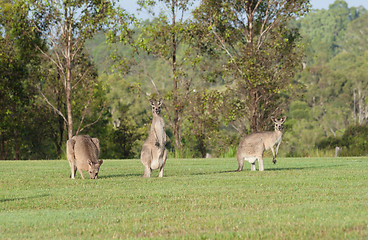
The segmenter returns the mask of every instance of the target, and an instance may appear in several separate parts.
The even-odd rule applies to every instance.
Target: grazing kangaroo
[[[104,160],[98,160],[100,152],[100,146],[98,138],[92,138],[87,135],[77,135],[68,140],[66,148],[67,152],[67,158],[69,162],[71,169],[71,173],[70,177],[74,180],[77,169],[84,180],[82,170],[88,171],[91,179],[97,179],[98,173],[100,167]]]
[[[243,171],[243,165],[245,159],[251,164],[251,170],[254,171],[256,170],[255,162],[258,158],[259,166],[259,171],[264,171],[263,160],[263,152],[271,148],[273,156],[273,163],[276,164],[276,157],[282,138],[283,123],[286,121],[286,115],[279,120],[271,116],[271,118],[275,125],[275,130],[271,131],[257,132],[249,135],[243,138],[240,143],[237,151],[237,155],[238,167],[237,171]],[[276,145],[276,152],[274,149],[274,145]]]
[[[141,156],[141,161],[144,166],[144,173],[143,177],[150,177],[152,170],[160,169],[159,177],[163,177],[164,167],[167,157],[167,151],[165,147],[166,143],[166,139],[165,124],[163,119],[160,114],[161,113],[162,99],[158,100],[160,101],[155,102],[154,100],[150,100],[150,102],[152,109],[153,118],[149,135],[147,139],[144,143],[142,147]]]

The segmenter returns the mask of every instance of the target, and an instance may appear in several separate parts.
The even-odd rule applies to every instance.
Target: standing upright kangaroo
[[[155,102],[154,100],[150,100],[150,102],[152,109],[153,118],[149,135],[147,139],[144,143],[142,147],[141,156],[141,161],[144,166],[144,173],[143,177],[150,177],[152,170],[160,169],[159,177],[163,177],[164,167],[167,157],[167,151],[165,147],[166,143],[166,139],[165,124],[163,119],[160,114],[161,113],[162,99],[158,100],[160,101]]]
[[[243,171],[243,165],[245,159],[251,164],[251,170],[254,171],[256,170],[255,162],[258,158],[259,166],[259,171],[264,171],[263,160],[263,152],[271,148],[273,156],[273,163],[276,164],[276,157],[282,138],[283,123],[286,121],[286,115],[279,120],[273,117],[271,118],[275,125],[275,130],[271,131],[257,132],[249,135],[243,138],[240,143],[237,151],[237,155],[238,167],[237,171]],[[274,149],[274,145],[276,145],[276,152]]]

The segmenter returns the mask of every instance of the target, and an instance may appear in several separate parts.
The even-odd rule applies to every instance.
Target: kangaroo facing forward
[[[248,161],[251,165],[251,170],[254,171],[256,170],[255,161],[258,160],[259,164],[259,171],[264,171],[263,160],[263,152],[271,148],[273,156],[273,163],[276,164],[276,157],[282,138],[283,123],[286,121],[286,115],[279,120],[273,117],[271,119],[275,125],[275,130],[271,131],[257,132],[249,135],[243,138],[240,143],[237,151],[237,155],[238,167],[237,171],[242,171],[243,169],[244,160]],[[276,152],[274,149],[274,145],[276,145]]]
[[[153,118],[149,135],[147,139],[144,143],[142,147],[141,156],[141,161],[144,166],[144,173],[143,177],[150,177],[152,170],[160,169],[159,177],[163,177],[164,167],[167,157],[167,151],[165,147],[166,143],[166,139],[165,124],[163,119],[160,114],[161,113],[162,99],[158,100],[160,101],[155,102],[154,100],[150,100],[150,102],[152,109]]]

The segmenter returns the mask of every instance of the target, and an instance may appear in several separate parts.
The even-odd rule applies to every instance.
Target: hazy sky
[[[336,1],[334,0],[311,0],[312,7],[316,9],[320,9],[325,8],[323,9],[328,9],[329,5]],[[367,9],[368,9],[368,1],[366,0],[345,0],[346,3],[347,1],[348,7],[355,7],[362,6]]]
[[[311,0],[312,7],[315,9],[320,9],[325,8],[323,9],[328,9],[329,5],[331,4],[336,0]],[[135,0],[120,0],[121,6],[127,10],[132,13],[136,13],[137,6]],[[349,8],[350,7],[356,6],[354,7],[362,6],[367,9],[368,9],[368,0],[345,0],[348,4]],[[147,14],[147,17],[142,15],[142,18],[147,18],[148,16]]]

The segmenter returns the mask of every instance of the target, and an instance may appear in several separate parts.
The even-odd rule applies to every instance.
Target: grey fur
[[[149,135],[147,139],[144,143],[142,147],[141,154],[141,161],[144,166],[144,172],[143,177],[150,177],[152,170],[160,169],[159,177],[163,177],[164,167],[167,157],[167,151],[165,147],[166,143],[166,139],[165,124],[163,119],[160,114],[161,113],[162,99],[158,100],[160,101],[155,102],[154,100],[150,100],[150,102],[152,109],[153,118]]]
[[[244,137],[240,143],[237,151],[237,155],[238,167],[237,171],[242,171],[243,169],[244,159],[251,163],[251,170],[254,171],[256,170],[255,161],[258,160],[259,166],[259,171],[264,171],[263,160],[263,155],[265,150],[271,149],[273,156],[273,163],[276,163],[276,157],[280,145],[282,140],[282,134],[283,124],[286,119],[286,115],[279,120],[275,118],[271,118],[275,125],[275,131],[257,132]],[[274,149],[274,145],[276,145],[276,152]]]
[[[96,179],[98,175],[99,169],[104,160],[98,160],[100,152],[100,146],[98,138],[92,138],[87,135],[79,135],[73,137],[67,141],[67,156],[71,169],[71,173],[70,177],[74,180],[76,171],[78,170],[82,178],[85,179],[81,170],[88,171],[91,179]]]

